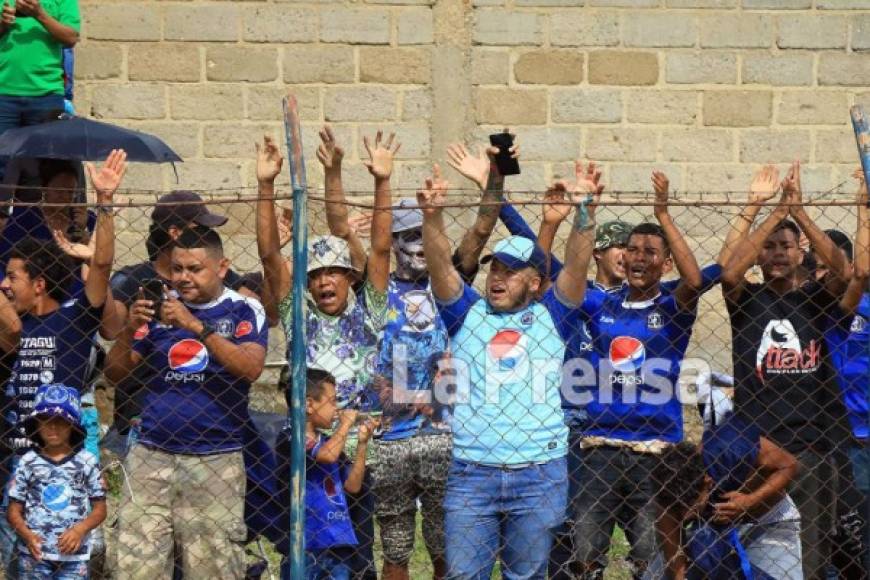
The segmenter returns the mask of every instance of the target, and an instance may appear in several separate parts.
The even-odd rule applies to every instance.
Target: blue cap
[[[548,258],[545,252],[534,242],[522,236],[510,236],[499,241],[496,245],[493,252],[480,260],[483,265],[496,259],[512,270],[519,270],[526,267],[531,267],[537,270],[542,276],[546,276],[548,265]]]
[[[398,233],[422,227],[423,221],[423,214],[416,200],[408,198],[402,198],[399,202],[397,207],[392,210],[392,233]]]
[[[62,384],[47,384],[39,387],[36,394],[33,412],[24,419],[24,429],[27,436],[39,445],[43,444],[38,434],[38,420],[53,417],[61,417],[72,425],[73,429],[70,442],[73,447],[80,445],[84,440],[84,432],[81,421],[81,410],[79,394],[76,389]]]

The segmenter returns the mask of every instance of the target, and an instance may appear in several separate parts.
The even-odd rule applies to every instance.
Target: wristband
[[[587,198],[576,204],[575,216],[573,225],[576,230],[581,231],[585,231],[591,229],[595,225],[594,220],[590,217],[588,209],[588,204],[592,202],[593,198],[592,194],[587,194]]]
[[[105,214],[114,216],[115,214],[113,206],[102,204],[97,204],[96,207],[97,212]]]

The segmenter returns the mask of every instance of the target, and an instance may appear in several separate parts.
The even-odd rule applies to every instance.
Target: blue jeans
[[[88,578],[88,561],[71,561],[67,562],[46,560],[38,561],[28,553],[20,552],[18,558],[19,580],[79,580]]]
[[[351,572],[348,552],[343,553],[339,550],[305,550],[305,580],[350,580]],[[289,572],[286,576],[282,575],[282,578],[289,578]]]
[[[848,453],[852,466],[854,475],[855,485],[859,492],[863,493],[864,499],[864,551],[865,569],[870,571],[870,442],[864,441],[863,445],[854,445],[849,448]]]
[[[555,531],[565,520],[568,484],[566,458],[561,458],[543,464],[517,469],[510,469],[472,464],[454,460],[449,469],[445,502],[446,553],[449,578],[467,580],[489,580],[497,555],[501,557],[503,577],[509,580],[546,578],[548,559]]]

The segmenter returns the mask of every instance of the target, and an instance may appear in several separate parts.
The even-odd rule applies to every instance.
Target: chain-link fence
[[[192,192],[135,195],[135,203],[81,207],[45,195],[46,203],[19,203],[5,220],[0,256],[6,270],[0,300],[0,343],[5,353],[7,470],[17,470],[8,489],[13,517],[5,554],[31,560],[33,532],[56,561],[91,561],[92,574],[128,578],[239,578],[258,569],[277,578],[290,541],[292,443],[285,429],[291,390],[287,352],[294,301],[302,305],[306,364],[304,475],[306,567],[328,577],[449,577],[652,578],[810,578],[866,576],[868,372],[870,299],[866,289],[866,213],[849,193],[787,191],[779,205],[779,182],[770,171],[753,184],[754,206],[743,193],[670,195],[618,192],[593,199],[596,171],[581,166],[577,181],[542,194],[454,189],[443,192],[437,179],[417,190],[390,190],[378,179],[375,192],[342,192],[326,178],[327,191],[308,193],[307,290],[293,291],[291,196],[263,188],[232,197]],[[74,422],[90,452],[102,458],[105,491],[87,488],[81,474],[95,468],[85,459],[64,463],[64,448],[49,430],[51,415]],[[62,535],[86,517],[105,496],[109,513],[103,525],[81,527],[75,550]],[[81,410],[63,406],[57,383],[81,392]]]

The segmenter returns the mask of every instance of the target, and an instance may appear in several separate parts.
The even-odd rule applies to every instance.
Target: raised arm
[[[424,188],[417,192],[418,203],[423,213],[423,235],[424,251],[430,275],[430,281],[433,294],[439,301],[448,302],[458,297],[463,290],[463,283],[452,263],[450,243],[447,237],[443,216],[443,206],[446,202],[446,195],[449,185],[441,176],[440,167],[435,163],[432,177],[426,180]]]
[[[868,280],[870,280],[870,209],[868,209],[868,194],[866,184],[863,179],[863,173],[860,169],[855,173],[859,180],[859,190],[857,194],[857,230],[855,242],[852,276],[846,291],[840,302],[840,308],[846,314],[853,314],[857,308],[863,296],[868,290]]]
[[[829,292],[835,296],[840,296],[844,293],[849,281],[850,275],[847,259],[840,250],[821,228],[816,225],[803,206],[800,173],[800,162],[795,160],[783,184],[783,190],[787,195],[790,213],[810,242],[812,248],[821,261],[828,266],[829,270],[825,280],[825,284]]]
[[[571,201],[576,209],[573,225],[567,241],[564,265],[555,282],[559,298],[567,304],[579,306],[584,300],[588,270],[594,246],[595,212],[603,187],[599,184],[601,173],[591,161],[585,169],[579,159],[575,164],[576,181],[572,189]],[[548,193],[550,199],[557,199],[568,190],[563,182],[557,182]]]
[[[291,265],[282,258],[279,229],[275,211],[274,190],[274,181],[280,173],[283,163],[283,157],[271,136],[264,136],[263,143],[256,143],[257,163],[258,197],[256,208],[256,230],[258,253],[264,269],[264,285],[269,288],[269,292],[264,292],[263,301],[269,300],[274,303],[267,306],[267,310],[274,310],[277,306],[291,291]]]
[[[390,185],[390,179],[393,168],[393,158],[400,148],[400,144],[391,132],[384,142],[382,132],[378,130],[373,145],[368,137],[364,137],[364,144],[370,160],[364,163],[375,180],[374,210],[372,219],[371,248],[367,271],[368,281],[380,292],[386,292],[389,278],[392,241],[392,199]]]
[[[774,232],[776,228],[788,215],[788,209],[785,194],[782,195],[780,203],[762,223],[747,237],[740,241],[734,250],[728,264],[723,267],[721,278],[722,289],[724,297],[730,301],[736,301],[742,293],[745,280],[745,275],[751,266],[756,263],[758,256],[762,249],[766,239]]]
[[[138,299],[130,306],[126,327],[120,333],[107,354],[104,366],[104,375],[113,384],[117,384],[128,376],[143,360],[140,354],[132,349],[133,338],[136,331],[141,327],[150,323],[155,315],[152,302],[144,299],[143,293],[140,287]]]
[[[499,173],[493,158],[498,152],[497,148],[479,146],[477,156],[471,155],[462,143],[448,147],[448,163],[461,174],[475,183],[482,192],[481,203],[474,224],[463,236],[457,249],[461,267],[467,273],[476,269],[481,255],[496,225],[501,206],[504,202],[504,177]],[[518,147],[515,143],[511,150],[514,157],[518,157]]]
[[[780,189],[779,171],[774,165],[766,165],[756,173],[751,184],[746,206],[742,211],[738,212],[732,221],[725,241],[718,256],[717,263],[723,267],[727,265],[736,248],[748,235],[761,209],[762,204],[773,198]]]
[[[95,307],[103,306],[109,294],[109,284],[114,256],[115,239],[113,197],[121,183],[127,168],[125,151],[117,149],[111,152],[98,173],[92,163],[86,164],[86,169],[96,193],[97,201],[97,218],[94,235],[96,239],[94,251],[85,285],[85,293],[91,305]]]
[[[326,124],[319,134],[321,141],[316,153],[317,158],[324,167],[325,189],[325,207],[328,227],[331,234],[345,240],[348,244],[350,251],[352,265],[359,271],[365,270],[367,257],[365,249],[360,240],[348,223],[348,212],[342,182],[342,162],[344,154],[343,148],[338,144],[330,127]]]
[[[700,269],[692,252],[681,233],[675,224],[668,210],[669,188],[669,180],[664,173],[654,171],[652,177],[655,193],[654,215],[664,231],[673,259],[680,276],[680,281],[674,293],[677,304],[684,310],[693,310],[702,290],[702,277]]]
[[[15,21],[15,11],[14,0],[2,0],[2,13],[0,13],[0,37],[8,33]]]

